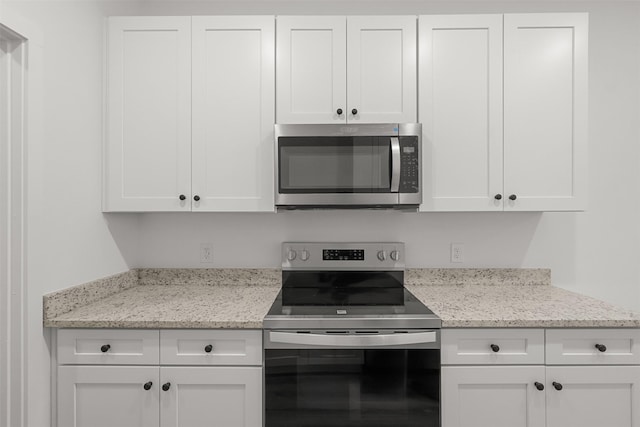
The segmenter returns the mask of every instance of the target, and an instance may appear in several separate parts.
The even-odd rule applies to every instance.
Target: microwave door
[[[393,163],[399,163],[399,146],[395,146],[396,158],[392,159],[392,148],[388,137],[355,137],[279,138],[279,192],[285,194],[356,194],[391,193]],[[399,186],[399,175],[395,179],[395,185]]]

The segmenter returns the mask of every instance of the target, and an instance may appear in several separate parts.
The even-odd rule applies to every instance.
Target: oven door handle
[[[401,173],[401,159],[399,138],[395,137],[391,137],[390,140],[392,162],[391,165],[392,169],[391,174],[390,193],[399,193],[399,188]]]
[[[360,335],[346,334],[320,334],[271,331],[269,334],[269,341],[276,343],[303,345],[337,347],[378,347],[433,343],[437,342],[437,335],[435,331],[429,331],[410,333],[376,334],[364,334]]]

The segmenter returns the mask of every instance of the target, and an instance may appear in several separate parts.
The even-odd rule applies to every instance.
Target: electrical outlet
[[[462,243],[451,243],[450,260],[453,263],[463,263],[464,261],[464,244]]]
[[[213,263],[213,245],[210,243],[202,243],[200,246],[200,263]]]

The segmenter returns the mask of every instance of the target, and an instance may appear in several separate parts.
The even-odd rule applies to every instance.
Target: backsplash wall
[[[280,242],[289,240],[336,241],[398,240],[406,242],[408,267],[518,267],[551,268],[553,284],[640,310],[640,227],[635,214],[640,206],[640,125],[640,27],[640,4],[627,2],[591,2],[569,1],[539,2],[443,2],[381,1],[321,2],[308,0],[295,2],[148,2],[143,11],[149,14],[174,14],[255,13],[288,14],[421,13],[590,12],[589,48],[590,98],[588,211],[580,213],[429,213],[411,214],[395,212],[365,211],[287,212],[283,213],[153,214],[134,215],[139,236],[133,247],[126,232],[120,233],[113,223],[115,214],[104,215],[129,267],[277,267],[280,262]],[[450,246],[452,242],[464,244],[464,263],[450,263]],[[213,264],[200,264],[199,250],[202,243],[213,244]]]

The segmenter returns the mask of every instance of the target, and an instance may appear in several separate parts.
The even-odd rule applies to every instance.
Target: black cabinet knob
[[[595,344],[595,348],[599,351],[602,352],[606,352],[607,349],[605,345],[601,344]]]
[[[509,196],[509,199],[513,201],[515,201],[517,198],[518,197],[514,194],[513,194]]]
[[[534,384],[537,389],[537,390],[542,391],[544,390],[544,386],[543,384],[539,382],[535,382]]]
[[[210,344],[205,346],[204,350],[206,353],[210,353],[213,349],[213,346]]]
[[[497,200],[501,200],[502,199],[502,195],[501,194],[497,194],[493,197]]]
[[[153,383],[150,381],[146,383],[143,386],[144,390],[148,390],[147,391],[151,389]]]
[[[563,388],[562,384],[556,382],[552,382],[552,384],[555,389],[559,391],[563,389]]]
[[[338,108],[336,112],[338,114],[336,115],[341,115],[343,114],[343,110],[340,108]]]
[[[194,199],[196,202],[200,200],[200,196],[196,195],[195,194]]]
[[[354,108],[353,110],[352,108],[352,115],[356,115],[358,114],[358,110]]]
[[[494,352],[498,352],[500,351],[500,347],[499,346],[495,344],[491,344],[490,346],[492,351]]]
[[[100,349],[101,351],[101,352],[105,353],[110,350],[111,346],[108,344],[104,344],[106,345],[102,345]]]
[[[186,200],[186,196],[183,194],[182,193],[179,197],[179,200],[183,201]]]
[[[162,389],[163,391],[167,391],[169,390],[171,386],[170,382],[168,382],[162,385]]]

